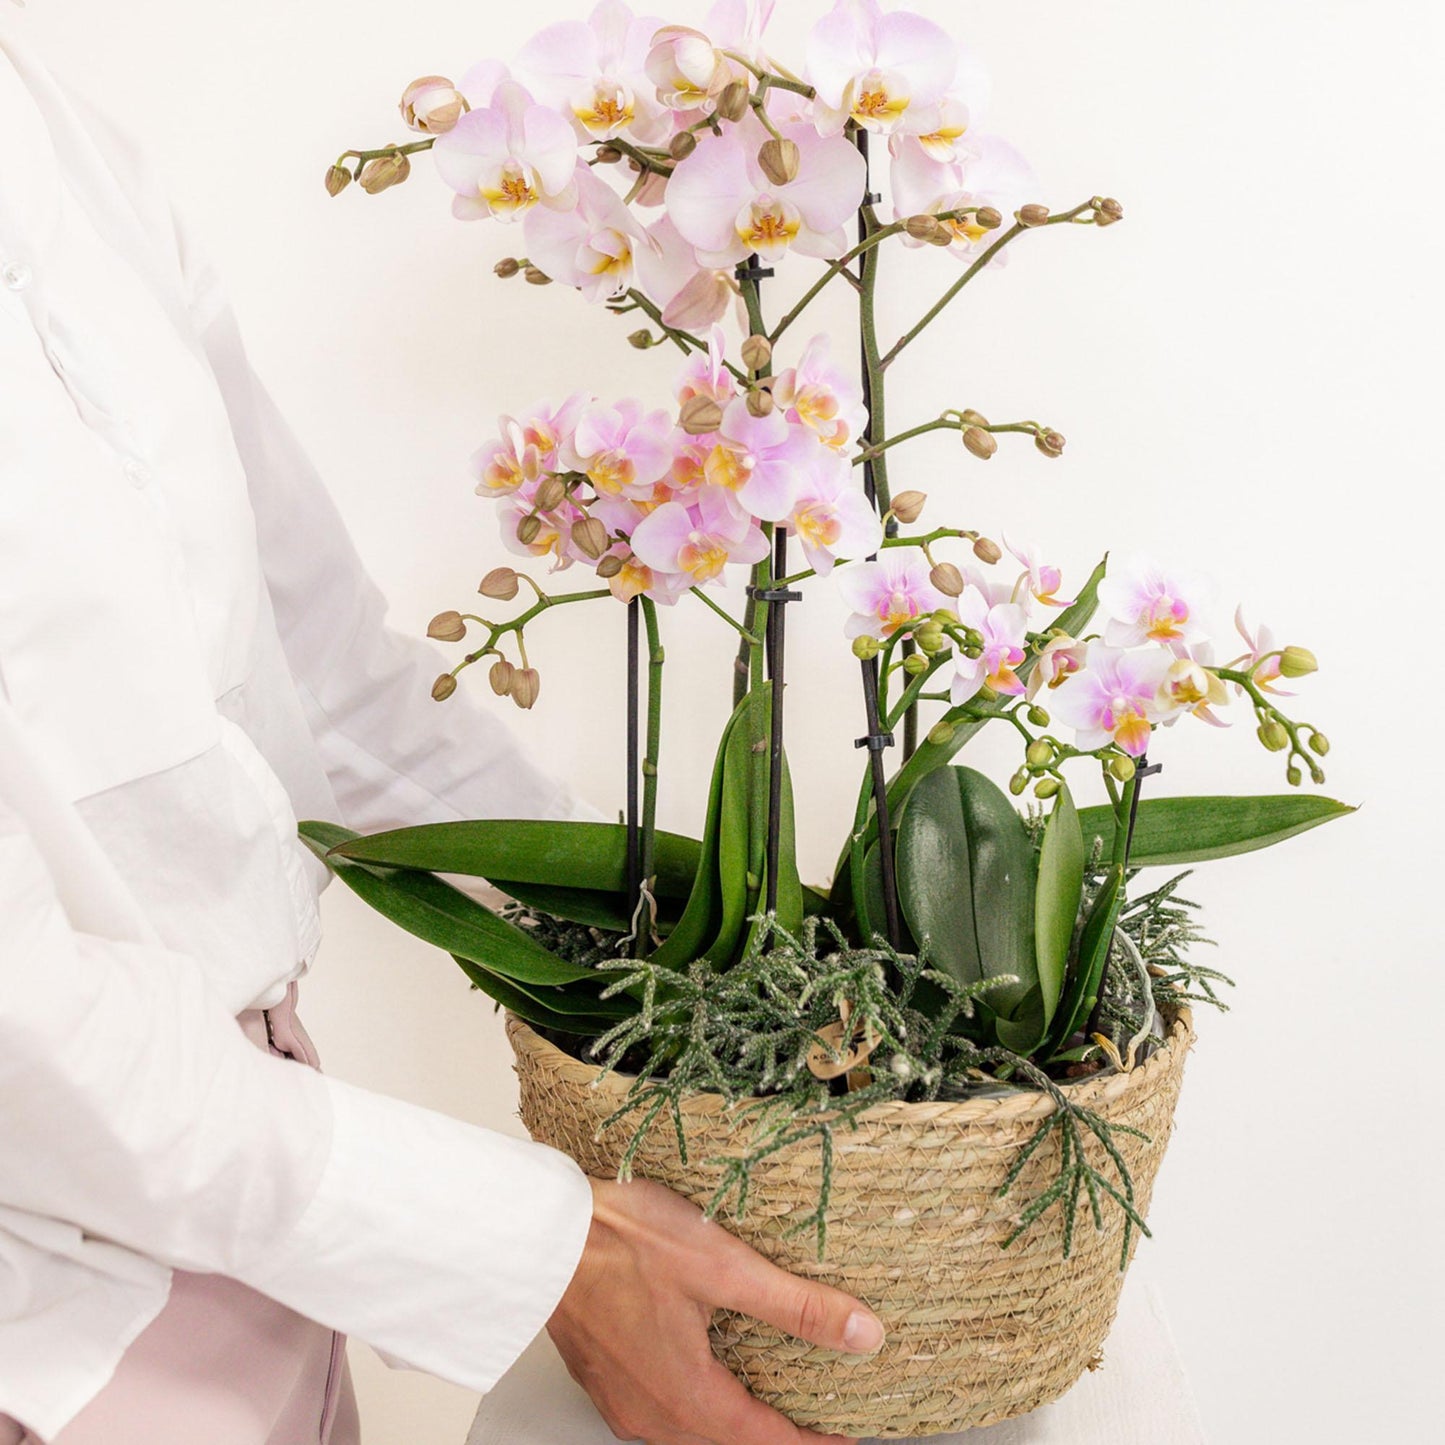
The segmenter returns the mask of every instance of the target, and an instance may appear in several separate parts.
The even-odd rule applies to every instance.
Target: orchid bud
[[[1060,784],[1058,779],[1051,777],[1047,777],[1038,781],[1034,789],[1034,795],[1041,800],[1045,800],[1054,796],[1059,792]]]
[[[433,685],[431,693],[433,700],[440,702],[444,701],[453,695],[457,688],[457,679],[450,673],[444,673],[437,678]]]
[[[956,733],[956,729],[954,725],[947,722],[938,722],[928,733],[926,737],[927,744],[937,747],[945,747],[952,743]]]
[[[491,667],[489,674],[489,683],[494,693],[500,697],[508,696],[511,692],[515,671],[514,665],[504,658],[499,658]]]
[[[891,509],[898,520],[908,525],[915,523],[922,513],[927,500],[927,494],[916,490],[906,490],[892,499]]]
[[[943,227],[934,215],[924,213],[909,216],[904,224],[904,230],[912,238],[925,241],[932,239]]]
[[[536,704],[540,691],[540,678],[538,672],[531,668],[524,668],[515,671],[511,686],[511,697],[518,707],[524,710],[529,710]]]
[[[1053,760],[1054,749],[1049,743],[1041,739],[1036,739],[1030,743],[1026,751],[1026,761],[1032,767],[1045,767]]]
[[[931,620],[915,630],[914,639],[920,651],[930,656],[944,649],[947,645],[947,640],[942,627],[935,621]]]
[[[427,76],[412,82],[402,96],[399,108],[404,121],[411,130],[433,135],[441,135],[453,129],[462,115],[470,108],[467,101],[448,78],[436,76]]]
[[[587,515],[573,526],[571,533],[571,541],[584,555],[593,560],[599,560],[610,546],[610,540],[606,526],[600,519]]]
[[[655,340],[650,330],[643,328],[629,334],[628,339],[629,345],[638,350],[648,350],[655,344]]]
[[[1108,765],[1109,771],[1117,781],[1126,783],[1132,780],[1135,776],[1137,769],[1133,759],[1123,754],[1116,754],[1110,760]]]
[[[1303,779],[1303,774],[1297,766],[1291,765],[1287,769],[1286,776],[1288,784],[1296,787],[1301,786]]]
[[[534,495],[534,506],[541,512],[555,511],[566,500],[567,486],[561,477],[553,474],[545,477],[539,485]]]
[[[603,556],[596,569],[596,575],[603,580],[609,580],[623,572],[624,564],[623,558],[615,554]]]
[[[1313,731],[1308,740],[1308,746],[1312,751],[1321,756],[1327,755],[1330,750],[1330,744],[1326,735],[1318,731]]]
[[[669,146],[669,152],[673,159],[680,161],[687,159],[697,148],[698,142],[695,133],[688,131],[683,131],[674,137]]]
[[[997,452],[997,442],[992,434],[977,426],[968,426],[963,432],[962,437],[965,448],[972,454],[980,459],[988,460]]]
[[[935,589],[946,596],[957,597],[962,595],[966,584],[961,572],[954,564],[947,562],[936,564],[930,574],[930,580]]]
[[[517,275],[522,269],[520,262],[514,258],[507,257],[497,262],[493,269],[496,276],[501,279],[509,279]]]
[[[462,640],[466,635],[466,625],[460,614],[454,610],[442,612],[432,619],[427,632],[428,637],[438,641],[454,642]]]
[[[868,661],[877,657],[881,651],[881,643],[875,637],[865,634],[854,639],[852,646],[853,655],[861,661]]]
[[[940,223],[936,229],[924,238],[926,244],[941,248],[947,248],[953,245],[955,239],[954,235],[947,227]]]
[[[1010,777],[1009,786],[1009,792],[1015,796],[1021,796],[1027,787],[1029,779],[1027,772],[1020,770]]]
[[[1095,223],[1100,226],[1112,225],[1122,220],[1124,215],[1123,207],[1119,201],[1111,197],[1100,198],[1094,202]]]
[[[327,171],[325,177],[325,187],[329,195],[334,197],[340,194],[351,182],[353,178],[351,171],[347,167],[337,164],[331,166]]]
[[[742,359],[750,371],[757,372],[763,370],[772,359],[772,346],[767,337],[757,334],[752,334],[743,341],[740,351]]]
[[[988,565],[996,565],[1001,559],[1003,554],[1001,548],[989,538],[980,537],[973,544],[973,551],[976,558]]]
[[[799,173],[801,154],[797,143],[789,139],[774,137],[765,142],[759,151],[757,159],[759,166],[769,181],[778,186],[786,185],[795,180]]]
[[[981,228],[987,231],[999,228],[1003,222],[1002,214],[995,208],[991,206],[984,206],[977,210],[974,217],[975,223]]]
[[[479,587],[479,592],[486,597],[497,600],[510,601],[518,595],[520,583],[517,572],[509,566],[501,566],[490,571],[484,578]]]
[[[1016,213],[1016,218],[1019,224],[1024,227],[1035,227],[1043,225],[1048,221],[1050,213],[1045,205],[1031,203],[1023,206]]]
[[[1030,723],[1037,727],[1047,727],[1051,720],[1049,713],[1044,709],[1036,705],[1029,707],[1027,716]]]
[[[742,119],[749,107],[750,92],[746,81],[736,79],[728,83],[721,92],[716,103],[715,112],[720,119],[731,122],[736,122]]]
[[[541,521],[537,515],[532,514],[521,518],[517,528],[517,539],[523,546],[529,546],[535,541],[541,530]]]
[[[622,159],[623,152],[614,145],[602,145],[595,151],[595,158],[599,164],[615,164]]]
[[[536,286],[545,286],[551,284],[551,278],[539,268],[533,265],[527,265],[524,270],[524,278],[527,283]]]
[[[721,406],[710,397],[698,395],[690,398],[682,406],[680,412],[680,426],[690,435],[699,436],[717,431],[722,424],[723,414]]]
[[[903,665],[904,670],[911,676],[918,676],[928,672],[929,664],[925,657],[919,654],[911,654],[904,658]]]
[[[1062,455],[1065,445],[1065,439],[1058,431],[1048,430],[1036,436],[1035,441],[1036,448],[1044,455],[1051,458],[1057,458]]]
[[[1290,646],[1284,649],[1279,661],[1279,668],[1282,676],[1289,679],[1297,679],[1308,675],[1318,670],[1318,662],[1312,651],[1304,647]]]
[[[1274,752],[1282,751],[1288,747],[1290,740],[1288,731],[1276,718],[1270,718],[1258,727],[1257,735],[1262,745],[1268,750]]]
[[[375,195],[405,181],[409,176],[411,168],[409,159],[398,152],[387,156],[374,159],[365,164],[358,179],[360,185],[368,194]]]
[[[970,408],[962,411],[959,415],[962,422],[966,425],[977,426],[987,428],[989,424],[988,420],[980,411]]]
[[[749,390],[746,396],[746,405],[749,412],[754,418],[763,418],[769,416],[775,408],[775,403],[770,391],[766,389],[759,388]]]

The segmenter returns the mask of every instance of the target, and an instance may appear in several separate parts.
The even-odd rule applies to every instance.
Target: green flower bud
[[[1029,708],[1027,715],[1028,719],[1035,727],[1047,727],[1051,720],[1049,713],[1039,705],[1034,705]]]
[[[954,725],[946,722],[940,722],[931,729],[927,735],[926,742],[936,747],[945,747],[952,742],[956,732]]]
[[[1287,729],[1276,719],[1272,718],[1259,726],[1257,734],[1262,745],[1268,750],[1274,752],[1282,751],[1289,746],[1290,739]]]
[[[1110,759],[1108,766],[1110,772],[1117,781],[1126,783],[1134,778],[1136,771],[1136,765],[1133,759],[1123,754],[1117,754]]]
[[[1318,662],[1313,652],[1306,648],[1295,646],[1290,646],[1285,648],[1279,662],[1281,675],[1286,678],[1293,679],[1306,676],[1318,670]]]
[[[855,657],[862,661],[868,661],[877,657],[881,651],[882,644],[875,638],[866,634],[853,639],[852,650]]]
[[[904,670],[911,676],[918,676],[928,672],[929,665],[925,656],[918,654],[912,654],[905,658],[903,664]]]
[[[351,171],[346,166],[334,165],[327,170],[325,177],[325,188],[330,196],[335,197],[350,184],[353,178]]]
[[[1015,796],[1021,796],[1028,784],[1028,775],[1025,771],[1021,770],[1011,777],[1008,785],[1010,793]]]
[[[1037,768],[1046,766],[1052,761],[1054,750],[1049,743],[1041,739],[1036,739],[1029,744],[1026,753],[1026,761],[1032,767]]]
[[[947,639],[941,626],[929,621],[914,633],[914,639],[921,652],[931,656],[943,650],[947,645]]]
[[[1289,784],[1296,787],[1301,786],[1303,779],[1303,775],[1301,771],[1297,766],[1291,765],[1287,770],[1286,777]]]
[[[650,330],[643,328],[629,334],[628,339],[629,345],[638,350],[648,350],[654,345],[654,337]]]
[[[1051,777],[1042,778],[1035,786],[1034,791],[1035,796],[1040,799],[1049,799],[1059,792],[1060,784],[1058,779]]]
[[[1330,744],[1328,738],[1322,732],[1314,731],[1308,741],[1308,745],[1312,751],[1321,756],[1327,755],[1330,750]]]

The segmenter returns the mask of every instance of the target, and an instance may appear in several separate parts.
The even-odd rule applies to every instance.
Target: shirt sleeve
[[[330,1328],[359,1337],[400,1361],[485,1393],[547,1321],[580,1259],[591,1218],[591,1187],[574,1162],[548,1147],[515,1140],[344,1084],[254,1048],[209,989],[196,962],[143,937],[120,942],[73,925],[55,871],[83,869],[66,829],[82,827],[65,805],[35,783],[45,767],[0,692],[0,920],[0,1099],[0,1204],[70,1226],[173,1268],[230,1275]]]
[[[251,489],[264,572],[286,654],[345,824],[361,831],[461,818],[510,817],[601,820],[601,814],[536,765],[507,725],[462,689],[443,705],[431,700],[431,686],[446,664],[438,650],[424,638],[406,638],[386,626],[386,603],[362,564],[331,497],[268,393],[251,369],[231,310],[201,301],[205,347],[224,396]]]

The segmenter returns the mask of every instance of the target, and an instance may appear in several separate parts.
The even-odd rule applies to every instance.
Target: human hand
[[[584,1388],[617,1438],[655,1445],[801,1445],[805,1442],[854,1445],[839,1436],[822,1436],[803,1429],[752,1396],[712,1353],[707,1332],[716,1308],[744,1313],[825,1349],[872,1354],[883,1343],[884,1329],[872,1312],[839,1290],[794,1276],[777,1267],[703,1215],[693,1204],[658,1184],[642,1181],[623,1183],[593,1179],[594,1218],[579,1267],[547,1327],[572,1376]]]

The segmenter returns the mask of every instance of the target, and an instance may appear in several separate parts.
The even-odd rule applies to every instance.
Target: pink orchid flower
[[[1173,658],[1160,690],[1160,706],[1165,712],[1164,725],[1171,726],[1183,715],[1192,715],[1215,727],[1224,728],[1231,725],[1212,710],[1228,701],[1228,693],[1222,681],[1208,666],[1208,647],[1200,649],[1201,656]]]
[[[1018,584],[1025,585],[1035,601],[1047,607],[1063,608],[1072,605],[1073,599],[1058,598],[1057,593],[1062,584],[1062,575],[1058,567],[1040,562],[1037,549],[1031,545],[1013,546],[1005,535],[1004,542],[1009,551],[1026,569]]]
[[[659,410],[645,414],[641,403],[628,399],[611,406],[593,405],[580,414],[573,435],[561,448],[561,459],[568,469],[583,472],[599,497],[614,496],[649,499],[654,485],[667,476],[673,464],[673,425],[667,413]]]
[[[913,548],[885,550],[877,560],[852,564],[834,573],[839,594],[852,613],[845,624],[846,637],[871,636],[884,641],[900,629],[936,611],[953,609],[949,599],[937,590],[929,580],[930,566]]]
[[[639,287],[661,310],[664,325],[696,333],[706,331],[725,316],[730,306],[740,306],[740,291],[730,269],[701,267],[694,247],[681,237],[669,216],[664,216],[647,228],[651,247],[638,249],[636,258]]]
[[[1128,652],[1097,641],[1088,645],[1084,669],[1069,677],[1050,697],[1050,711],[1078,731],[1078,747],[1091,751],[1112,742],[1133,758],[1147,753],[1154,723],[1161,715],[1160,692],[1171,664],[1171,655],[1160,647]]]
[[[930,104],[910,106],[901,128],[890,140],[890,147],[898,147],[904,135],[911,136],[932,160],[948,163],[964,160],[971,152],[966,143],[983,125],[991,92],[990,78],[978,55],[971,47],[959,45],[957,70],[947,92],[938,100]]]
[[[501,436],[484,444],[471,458],[470,470],[477,479],[476,495],[493,498],[502,498],[518,492],[526,486],[539,481],[544,469],[544,461],[539,449],[528,441],[521,423],[504,416],[501,420]]]
[[[645,63],[646,74],[654,86],[660,103],[676,112],[692,112],[711,105],[732,76],[732,68],[706,33],[688,26],[670,25],[657,30]]]
[[[847,249],[845,222],[854,215],[865,188],[865,163],[854,147],[842,137],[820,138],[810,125],[795,123],[779,126],[781,133],[800,147],[798,178],[781,186],[769,181],[757,161],[758,150],[768,137],[761,124],[751,119],[726,128],[721,135],[704,135],[693,154],[678,165],[667,186],[668,211],[679,234],[696,249],[699,263],[706,267],[727,267],[755,253],[771,263],[790,251],[833,260]]]
[[[500,517],[503,540],[508,550],[521,556],[537,558],[552,557],[552,572],[564,570],[572,565],[571,544],[571,528],[581,516],[580,510],[566,502],[554,511],[536,514],[541,527],[529,543],[522,542],[517,532],[523,520],[533,513],[535,484],[530,484],[509,498],[500,511]]]
[[[1262,625],[1253,634],[1246,626],[1242,605],[1236,609],[1234,621],[1236,628],[1249,650],[1229,664],[1233,669],[1250,672],[1261,691],[1278,696],[1294,696],[1293,692],[1281,689],[1273,685],[1282,675],[1280,667],[1281,657],[1268,655],[1280,651],[1280,645],[1271,629]]]
[[[1028,619],[1024,609],[1012,603],[990,604],[985,596],[975,589],[969,589],[958,599],[957,611],[960,622],[978,632],[983,641],[983,652],[975,659],[958,651],[955,655],[955,673],[950,690],[950,699],[953,706],[962,705],[987,687],[997,694],[1023,695],[1026,687],[1015,671],[1025,661]]]
[[[1205,633],[1198,616],[1202,606],[1207,604],[1212,590],[1201,580],[1167,573],[1145,557],[1129,559],[1117,568],[1112,567],[1097,589],[1099,602],[1108,619],[1103,640],[1111,647],[1131,647],[1152,641],[1168,646],[1177,656],[1184,656],[1190,646],[1203,640]]]
[[[604,141],[625,134],[645,145],[665,141],[671,130],[670,119],[646,73],[646,60],[662,21],[658,17],[637,16],[620,0],[601,0],[587,21],[564,21],[546,27],[524,46],[517,58],[517,71],[541,99],[571,116],[582,140]]]
[[[717,0],[709,11],[705,24],[706,31],[721,50],[738,54],[752,62],[764,62],[763,36],[776,7],[776,0]]]
[[[659,507],[640,522],[630,541],[636,557],[656,573],[687,579],[685,586],[700,586],[719,581],[729,563],[755,564],[769,555],[769,542],[753,519],[741,510],[724,488],[706,487],[698,494],[694,506],[672,501]]]
[[[967,153],[949,163],[929,156],[919,138],[903,137],[895,145],[889,181],[897,220],[920,214],[945,215],[970,208],[994,207],[1006,218],[1028,201],[1036,185],[1030,167],[1013,147],[994,137],[969,138]],[[943,221],[953,237],[951,250],[958,256],[973,256],[994,243],[1002,233],[981,228],[973,214]],[[1000,251],[991,264],[1002,264],[1008,260],[1008,251]],[[928,243],[905,235],[905,243],[916,246]]]
[[[832,465],[814,469],[805,474],[794,506],[786,520],[787,529],[799,538],[809,566],[822,576],[832,571],[836,560],[862,558],[878,551],[883,537],[882,524],[873,505],[868,499],[853,467],[841,456]]]
[[[707,481],[734,494],[743,508],[763,522],[778,522],[787,517],[808,478],[827,465],[828,452],[808,429],[788,422],[778,409],[763,417],[754,417],[741,396],[726,407],[717,440],[706,462]]]
[[[568,211],[576,204],[575,173],[578,162],[578,143],[569,123],[554,111],[536,103],[519,84],[504,80],[497,88],[490,105],[475,107],[460,118],[453,130],[437,138],[433,152],[439,175],[458,193],[453,200],[453,214],[464,221],[491,217],[514,222],[537,204]]]
[[[821,134],[839,134],[850,119],[870,131],[892,133],[905,123],[912,109],[932,106],[944,96],[958,68],[958,51],[952,38],[934,23],[904,10],[885,14],[877,0],[841,0],[812,28],[807,47],[806,77],[817,91],[815,114]]]
[[[868,417],[861,388],[853,378],[836,364],[832,356],[829,337],[819,334],[808,344],[796,366],[780,372],[774,383],[772,394],[777,404],[785,409],[789,419],[807,427],[829,446],[841,451],[856,443],[866,429]]]
[[[1051,638],[1044,646],[1028,679],[1026,695],[1031,702],[1045,689],[1055,689],[1085,666],[1086,645],[1073,637],[1061,634]]]
[[[577,206],[565,212],[541,207],[532,210],[525,219],[524,232],[530,260],[555,281],[578,288],[590,302],[603,303],[625,293],[635,282],[638,251],[654,244],[616,193],[586,167],[579,165],[576,178]]]
[[[713,326],[709,332],[707,353],[691,355],[678,373],[675,394],[679,407],[698,396],[707,397],[725,408],[738,396],[736,377],[726,367],[726,338],[721,326]]]

